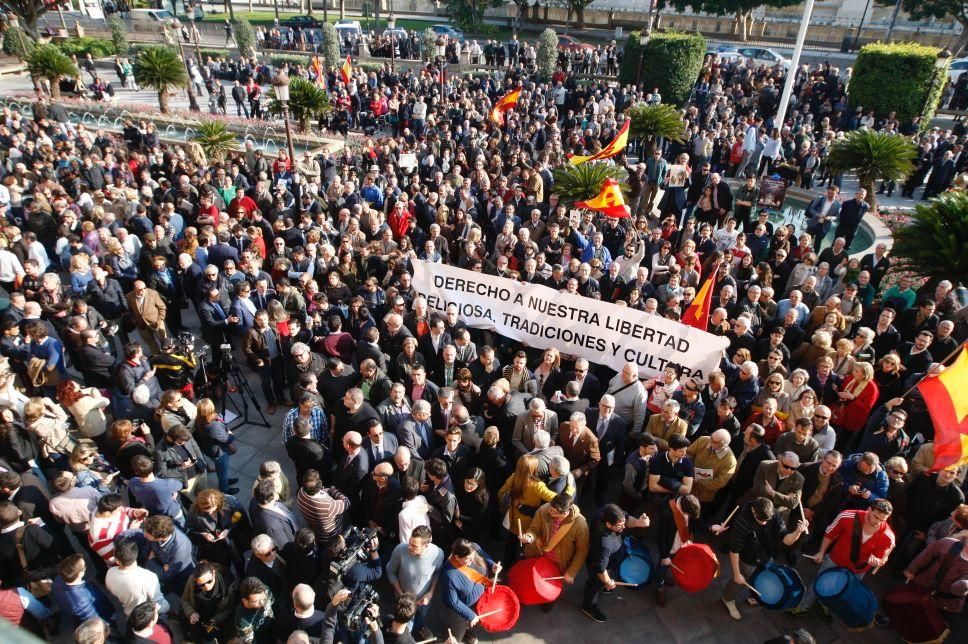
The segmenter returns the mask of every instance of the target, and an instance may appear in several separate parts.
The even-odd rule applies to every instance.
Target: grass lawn
[[[246,19],[254,26],[262,25],[269,26],[274,25],[275,15],[273,10],[246,12],[235,11],[236,19]],[[437,20],[427,20],[396,18],[396,27],[400,29],[421,31],[430,27],[435,24],[445,24],[449,22],[443,17]],[[368,22],[363,17],[347,14],[347,19],[358,20],[365,30],[376,31],[380,33],[387,27],[387,21],[382,16],[378,23],[371,17]],[[508,28],[495,26],[497,31],[485,38],[505,40],[511,39],[512,31]],[[221,11],[221,13],[206,13],[202,22],[209,22],[222,23],[229,15]],[[338,10],[329,12],[328,22],[335,23],[339,18]],[[297,14],[280,11],[280,21]],[[315,10],[314,17],[319,20],[323,20],[323,13],[319,10]],[[471,30],[465,32],[471,39],[477,34]]]

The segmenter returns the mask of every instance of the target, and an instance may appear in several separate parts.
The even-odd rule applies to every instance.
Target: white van
[[[147,27],[153,29],[157,29],[160,23],[169,23],[177,18],[170,10],[156,9],[134,9],[130,11],[130,19],[135,27]]]
[[[354,41],[361,39],[363,32],[360,22],[356,20],[343,19],[335,21],[334,26],[340,36],[341,40],[345,40],[347,36],[351,36]]]

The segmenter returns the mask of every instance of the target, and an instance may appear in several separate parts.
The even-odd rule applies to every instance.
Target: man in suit
[[[227,231],[223,231],[217,234],[218,242],[208,248],[208,263],[214,265],[220,269],[224,266],[224,262],[230,259],[237,264],[240,258],[238,249],[229,244],[231,237],[231,233]]]
[[[462,436],[461,443],[471,448],[475,453],[480,451],[484,429],[483,419],[476,416],[472,417],[466,407],[460,406],[456,406],[450,421],[450,426],[460,429]]]
[[[220,291],[216,288],[211,288],[206,293],[207,297],[199,304],[198,313],[202,328],[202,335],[206,342],[215,349],[225,343],[231,343],[229,332],[230,326],[238,323],[239,318],[233,315],[229,315],[220,301]]]
[[[198,287],[204,277],[202,269],[194,260],[190,254],[183,253],[178,256],[178,265],[183,294],[194,301],[194,296],[198,291]]]
[[[804,515],[807,521],[818,528],[829,525],[838,512],[843,496],[844,479],[839,470],[843,460],[839,452],[830,451],[818,461],[802,465],[799,470],[804,479],[802,494]],[[806,543],[814,545],[819,543],[824,531],[816,528]]]
[[[133,289],[126,297],[127,302],[135,327],[148,347],[150,355],[160,352],[161,346],[167,335],[166,323],[167,307],[159,292],[149,289],[144,281],[138,280],[133,283]]]
[[[445,331],[445,322],[442,318],[434,316],[430,321],[428,333],[418,338],[418,349],[427,361],[428,370],[435,373],[438,372],[443,362],[442,354],[445,346],[453,344],[451,336]]]
[[[147,276],[146,281],[147,286],[158,293],[167,307],[166,316],[166,323],[173,333],[179,333],[182,329],[181,309],[184,298],[181,281],[177,279],[176,273],[168,267],[165,257],[161,255],[154,255],[152,259],[152,272]]]
[[[363,517],[362,507],[359,502],[361,489],[363,482],[369,474],[370,466],[368,459],[368,453],[362,448],[363,440],[362,435],[356,431],[349,431],[342,437],[342,445],[345,455],[338,464],[334,478],[334,486],[350,499],[350,513],[355,523],[359,523]]]
[[[386,543],[394,542],[398,529],[398,514],[401,508],[400,484],[394,476],[394,468],[392,461],[379,463],[375,466],[371,477],[364,481],[361,492],[361,500],[364,519],[370,527],[376,528]]]
[[[956,168],[953,159],[955,154],[950,150],[946,150],[940,158],[935,160],[931,166],[930,175],[922,196],[922,200],[927,200],[939,194],[947,189],[951,185],[956,173]]]
[[[385,353],[380,344],[380,335],[378,327],[370,327],[363,332],[363,336],[356,346],[356,355],[361,366],[365,360],[372,360],[380,371],[384,374],[388,374],[388,363],[390,359],[389,355]],[[370,400],[375,404],[379,404],[384,399],[374,400],[371,395]]]
[[[586,421],[589,428],[597,438],[602,461],[594,470],[595,482],[594,494],[597,505],[603,505],[606,497],[609,475],[612,468],[624,466],[625,443],[627,436],[627,425],[625,420],[614,413],[615,405],[614,397],[604,393],[596,409],[589,409],[586,413]]]
[[[422,484],[425,479],[425,473],[424,460],[412,457],[412,452],[406,447],[401,445],[397,450],[391,462],[393,466],[393,478],[401,485],[406,478],[412,478]]]
[[[430,457],[436,447],[435,436],[430,422],[431,414],[431,404],[424,400],[419,400],[414,402],[411,413],[411,418],[402,422],[398,428],[397,435],[401,447],[408,448],[413,458],[424,460]]]
[[[577,412],[586,412],[589,407],[589,399],[579,397],[581,389],[581,384],[576,381],[569,381],[564,385],[563,398],[558,402],[552,402],[552,408],[558,416],[559,426],[570,419],[572,413]]]
[[[456,360],[457,353],[455,345],[449,344],[443,348],[440,361],[435,370],[432,371],[429,377],[434,383],[443,388],[448,388],[453,387],[456,383],[457,375],[461,367]]]
[[[115,357],[101,347],[99,332],[93,329],[87,329],[81,333],[82,344],[77,354],[75,365],[84,377],[84,384],[91,387],[108,388],[113,386]]]
[[[392,460],[399,446],[399,441],[395,435],[385,431],[383,425],[377,421],[371,421],[366,436],[363,441],[363,450],[366,454],[370,465],[373,466],[380,463]]]
[[[709,181],[709,185],[712,190],[713,207],[716,213],[719,221],[724,221],[733,209],[733,194],[731,189],[725,181],[722,181],[722,176],[718,173],[711,173]]]
[[[854,198],[845,201],[841,204],[840,211],[840,217],[835,230],[835,237],[843,237],[845,240],[845,248],[849,249],[861,222],[863,218],[869,209],[869,205],[865,200],[868,192],[863,188],[859,188],[855,194]]]
[[[589,362],[583,358],[576,359],[574,370],[565,374],[564,382],[576,381],[580,384],[579,397],[589,400],[590,404],[596,404],[600,398],[602,391],[601,383],[597,376],[589,372]]]
[[[253,537],[250,543],[252,555],[245,570],[244,577],[255,577],[264,583],[271,591],[276,604],[280,606],[287,604],[289,579],[285,561],[276,554],[283,549],[270,535],[262,533]]]
[[[247,281],[243,280],[236,284],[234,291],[234,297],[230,306],[229,314],[238,319],[238,322],[232,325],[232,331],[243,338],[254,325],[254,319],[255,315],[258,311],[250,300],[251,286]]]
[[[581,412],[574,412],[567,423],[561,425],[559,437],[559,443],[571,467],[571,472],[577,482],[582,482],[587,486],[591,471],[597,468],[601,460],[601,455],[598,440],[594,433],[587,427],[585,414]]]
[[[527,411],[517,416],[512,433],[512,442],[515,460],[534,449],[534,432],[539,429],[547,431],[551,437],[552,442],[556,442],[558,434],[558,415],[546,409],[545,402],[539,398],[533,398],[530,402]]]
[[[534,449],[528,454],[538,459],[537,475],[540,480],[547,482],[551,476],[551,463],[554,458],[559,457],[564,457],[564,451],[559,445],[551,445],[551,438],[549,433],[544,430],[536,430],[534,433]]]
[[[808,206],[806,214],[805,231],[813,237],[814,252],[819,252],[823,241],[840,213],[841,203],[838,198],[839,188],[835,185],[827,186],[826,195],[814,198]]]
[[[466,367],[473,363],[478,357],[476,345],[470,340],[470,332],[465,328],[460,328],[455,330],[453,334],[454,344],[456,351],[456,361],[459,367]]]
[[[249,505],[249,517],[253,532],[260,534],[266,534],[271,538],[276,547],[280,549],[287,543],[294,540],[298,528],[298,524],[295,517],[289,509],[277,499],[275,484],[272,480],[267,479],[260,482],[253,491],[252,499]]]
[[[817,360],[815,368],[808,368],[808,385],[817,395],[819,403],[832,406],[840,402],[838,394],[839,388],[842,378],[837,374],[833,372],[833,359],[829,356],[822,356]]]
[[[436,401],[439,389],[436,384],[428,380],[427,375],[427,368],[423,365],[417,364],[413,369],[410,376],[407,388],[408,397],[414,402],[421,400],[431,403]]]
[[[468,470],[475,465],[475,454],[472,448],[462,443],[462,432],[457,427],[450,427],[444,437],[444,445],[433,452],[432,457],[442,460],[447,466],[448,474],[453,485],[462,486]]]
[[[296,418],[294,425],[294,436],[287,441],[285,445],[286,450],[296,469],[296,480],[301,481],[304,473],[311,468],[319,471],[329,471],[329,462],[326,447],[310,437],[311,426],[308,420],[304,418]]]
[[[412,407],[411,401],[406,396],[404,385],[400,383],[395,383],[391,386],[388,398],[377,405],[376,409],[382,424],[386,431],[399,437],[399,428],[402,423],[410,418]]]
[[[765,441],[765,430],[761,425],[752,424],[744,430],[743,441],[732,441],[730,446],[737,458],[737,466],[732,479],[728,495],[730,501],[723,506],[732,508],[736,501],[745,495],[752,489],[756,473],[761,463],[774,460],[773,453]]]

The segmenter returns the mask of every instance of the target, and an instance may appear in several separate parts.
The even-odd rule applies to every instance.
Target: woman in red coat
[[[863,430],[879,396],[879,391],[876,383],[873,378],[874,374],[872,364],[865,362],[858,362],[852,367],[850,376],[843,381],[838,396],[841,402],[839,411],[834,412],[835,417],[833,421],[840,434],[838,442],[845,445],[854,440],[857,434]]]

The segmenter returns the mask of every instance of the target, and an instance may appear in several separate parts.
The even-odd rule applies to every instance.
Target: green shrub
[[[639,32],[632,32],[627,39],[620,79],[620,84],[635,83],[639,70],[639,59],[641,54],[641,80],[648,91],[657,86],[664,102],[673,105],[682,105],[688,100],[703,63],[706,47],[706,39],[698,33],[669,32],[653,34],[643,52],[639,39]]]
[[[112,14],[108,19],[108,23],[111,33],[111,38],[116,54],[122,56],[128,56],[130,49],[130,44],[127,35],[127,27],[117,14]]]
[[[556,32],[552,28],[547,28],[539,35],[536,62],[538,74],[542,80],[549,80],[554,73],[557,66],[558,54],[558,41]]]
[[[233,32],[235,41],[241,55],[250,56],[256,52],[256,38],[255,33],[250,23],[246,20],[237,19],[232,22]]]
[[[935,68],[939,49],[915,43],[875,43],[864,46],[858,54],[849,86],[849,99],[851,108],[862,107],[864,111],[873,110],[878,117],[883,117],[893,110],[899,121],[905,122],[920,114],[924,113],[923,126],[928,124],[939,102],[944,83],[947,78],[947,66],[941,69]]]
[[[339,35],[332,23],[326,22],[321,29],[323,44],[321,53],[322,55],[322,63],[327,70],[341,65],[343,61],[340,46],[340,40]]]
[[[26,60],[36,44],[26,31],[18,26],[9,26],[4,34],[2,45],[2,51],[6,54],[14,56],[21,60]]]
[[[61,42],[57,44],[58,48],[67,56],[75,55],[79,58],[85,57],[89,53],[96,59],[114,55],[116,50],[113,42],[106,39],[85,36],[80,38],[73,38]]]

